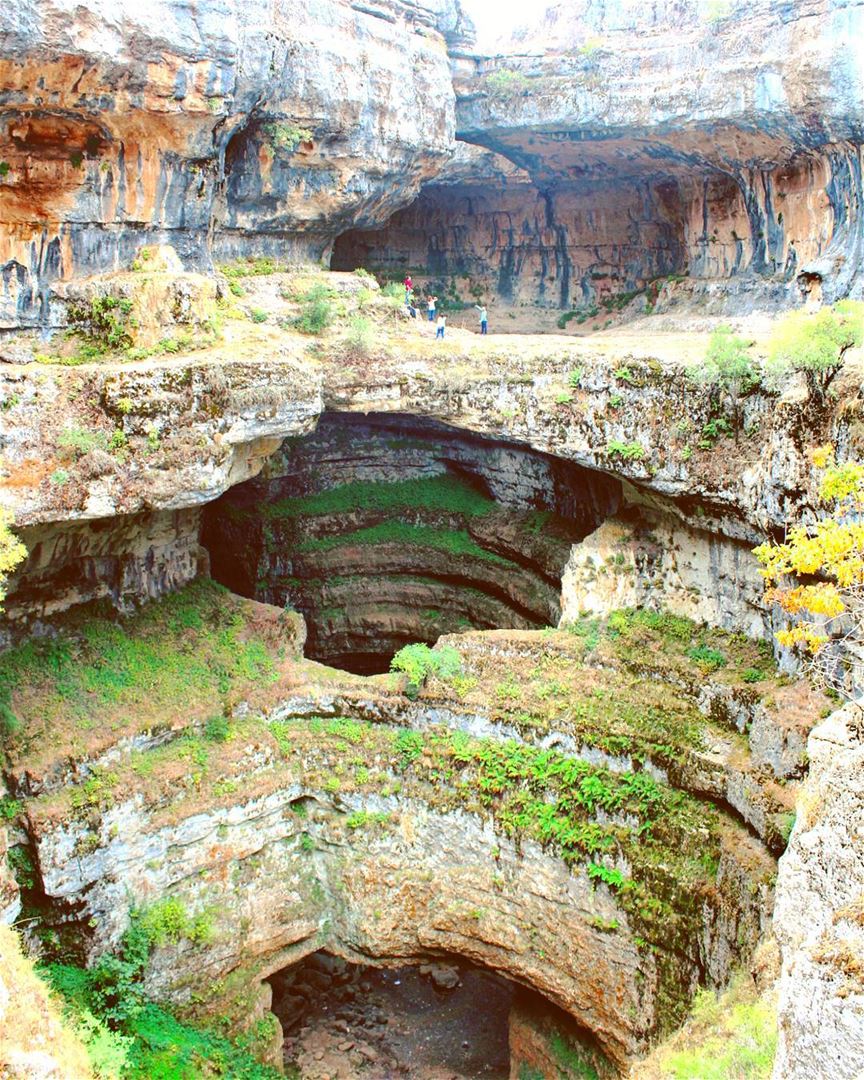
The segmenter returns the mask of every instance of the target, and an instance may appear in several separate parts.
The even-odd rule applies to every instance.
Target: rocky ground
[[[407,1076],[420,1080],[505,1080],[509,1075],[508,1016],[513,989],[506,981],[470,965],[432,964],[386,970],[359,966],[317,953],[297,967],[274,977],[274,1009],[286,1032],[284,1055],[288,1074],[294,1068],[304,1080],[396,1080]]]

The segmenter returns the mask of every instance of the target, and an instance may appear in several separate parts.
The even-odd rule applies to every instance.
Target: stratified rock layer
[[[743,689],[743,664],[761,663],[766,699],[781,688],[755,647],[678,622],[630,613],[617,624],[574,632],[472,634],[447,640],[463,656],[460,680],[432,682],[412,701],[398,679],[340,676],[298,658],[303,636],[298,616],[235,598],[203,582],[117,625],[103,615],[77,613],[56,639],[7,652],[1,660],[21,734],[12,742],[6,772],[11,793],[23,803],[14,839],[39,871],[23,883],[24,916],[37,916],[82,960],[116,946],[129,921],[129,908],[173,899],[211,926],[211,933],[157,948],[146,976],[149,991],[195,1014],[226,1014],[239,1025],[255,1020],[270,998],[260,981],[310,952],[325,949],[352,960],[397,965],[447,954],[461,955],[532,987],[570,1014],[618,1068],[679,1017],[697,984],[721,985],[767,927],[775,863],[753,827],[728,814],[724,795],[704,794],[699,767],[742,771],[780,815],[790,789],[766,784],[748,760],[747,744],[716,708],[707,716],[682,674],[730,694]],[[728,667],[710,680],[685,650],[693,633],[727,649]],[[644,656],[657,668],[653,678],[629,669]],[[112,649],[112,669],[104,668],[104,648]]]
[[[864,912],[864,723],[860,706],[848,705],[815,728],[808,742],[810,772],[798,806],[798,815],[788,851],[780,862],[775,927],[783,962],[780,985],[779,1042],[774,1074],[777,1080],[852,1080],[859,1077],[864,1054]]]
[[[32,325],[44,320],[53,282],[105,270],[128,268],[142,243],[170,239],[188,268],[210,265],[214,229],[219,257],[257,251],[317,260],[344,228],[383,220],[445,162],[452,151],[454,98],[444,37],[458,34],[462,16],[449,0],[422,5],[394,0],[363,7],[339,2],[239,3],[227,0],[192,7],[168,0],[107,12],[95,4],[68,9],[43,0],[15,8],[0,38],[0,147],[3,226],[0,232],[0,326]]]

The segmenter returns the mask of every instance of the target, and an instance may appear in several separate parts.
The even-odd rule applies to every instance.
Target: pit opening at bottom
[[[421,1080],[507,1080],[510,1074],[509,1017],[516,986],[500,976],[462,961],[433,961],[415,966],[386,969],[356,965],[325,953],[317,953],[271,977],[273,1009],[285,1032],[284,1057],[287,1073],[308,1080],[340,1080],[407,1077]]]

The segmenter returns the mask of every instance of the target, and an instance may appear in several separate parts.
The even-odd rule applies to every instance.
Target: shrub
[[[227,740],[230,734],[230,726],[227,718],[221,715],[214,715],[207,720],[205,724],[204,731],[205,738],[211,741],[219,742],[223,742]]]
[[[255,308],[250,311],[250,317],[253,322],[258,323],[263,323],[267,321],[268,315],[264,309],[259,308]]]
[[[700,645],[694,647],[689,650],[687,655],[698,663],[703,667],[713,671],[725,666],[727,662],[725,655],[718,650],[708,646]]]
[[[527,92],[530,85],[530,80],[520,73],[511,69],[501,68],[488,75],[485,80],[485,87],[492,97],[507,98]]]
[[[131,300],[108,295],[93,298],[89,304],[73,304],[68,307],[69,325],[75,330],[86,335],[90,340],[91,345],[100,350],[119,350],[133,345],[130,330],[134,328],[135,322],[131,315],[133,305]]]
[[[593,880],[598,880],[602,881],[611,887],[617,888],[622,886],[625,880],[624,876],[620,870],[607,868],[601,864],[590,862],[586,864],[586,870],[589,878]]]
[[[812,525],[797,524],[790,526],[783,543],[767,542],[754,549],[766,582],[765,603],[777,603],[792,620],[790,627],[776,633],[777,640],[785,647],[800,648],[812,657],[812,670],[822,684],[844,696],[848,696],[847,675],[834,650],[824,648],[834,636],[858,646],[864,618],[864,466],[857,462],[835,463],[831,445],[815,449],[811,455],[815,467],[824,470],[819,490],[820,500],[830,508]]]
[[[607,444],[606,453],[609,457],[618,456],[627,461],[638,461],[644,459],[646,452],[644,448],[639,444],[634,442],[626,443],[616,440],[612,440]]]
[[[822,397],[842,366],[845,354],[850,348],[859,346],[864,338],[864,302],[842,301],[830,307],[824,307],[812,314],[802,310],[791,312],[778,322],[769,344],[768,360],[769,372],[775,379],[791,370],[804,372],[812,393]]]
[[[308,129],[302,128],[294,124],[282,122],[267,124],[264,129],[270,147],[274,150],[282,150],[292,153],[301,142],[311,142],[314,134]]]
[[[739,397],[760,384],[760,374],[748,351],[750,343],[745,339],[734,335],[728,325],[720,325],[712,333],[702,366],[689,371],[690,378],[695,382],[707,387],[718,397],[726,397],[733,416],[733,427],[736,437],[740,426],[740,412]]]
[[[436,650],[423,643],[415,643],[402,648],[393,657],[390,665],[391,671],[404,673],[408,678],[407,692],[411,695],[416,694],[424,681],[431,673],[446,680],[461,673],[461,658],[457,650],[451,646],[444,646]]]
[[[301,313],[296,319],[294,324],[297,329],[304,333],[311,334],[320,334],[332,324],[335,313],[332,301],[333,292],[329,287],[323,284],[317,284],[305,293],[301,301]]]
[[[371,348],[374,338],[373,322],[363,315],[355,315],[350,319],[347,342],[353,351],[361,355],[366,355]]]

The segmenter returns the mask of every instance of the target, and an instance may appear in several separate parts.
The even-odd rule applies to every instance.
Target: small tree
[[[843,364],[845,354],[850,348],[859,346],[864,338],[864,303],[847,300],[811,313],[801,310],[791,312],[778,322],[769,344],[768,367],[770,374],[781,375],[791,370],[804,372],[812,393],[822,399]]]
[[[764,568],[762,572],[766,582],[765,601],[777,604],[795,620],[790,628],[777,632],[776,637],[782,645],[799,649],[810,658],[813,671],[823,685],[848,695],[842,670],[838,670],[837,653],[844,643],[860,642],[864,636],[864,466],[851,461],[838,466],[834,461],[832,448],[828,446],[814,450],[812,457],[815,465],[824,471],[820,487],[820,498],[829,508],[825,516],[811,526],[799,525],[792,527],[783,543],[767,542],[753,551]],[[787,584],[789,578],[798,578],[798,584]],[[832,640],[840,648],[826,649]]]
[[[732,416],[736,442],[740,426],[740,396],[759,385],[760,375],[748,350],[751,343],[742,337],[736,336],[728,325],[720,325],[713,331],[702,367],[691,369],[690,376],[695,382],[707,387],[719,398],[725,397]]]

